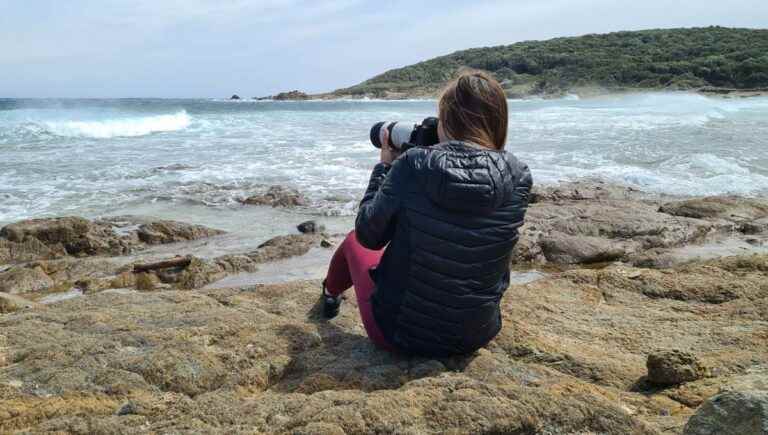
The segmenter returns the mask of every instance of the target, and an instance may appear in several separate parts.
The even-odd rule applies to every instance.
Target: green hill
[[[637,31],[523,42],[504,46],[478,48],[460,51],[402,68],[388,71],[360,84],[333,92],[333,96],[403,97],[433,95],[462,68],[467,67],[490,71],[500,80],[510,96],[520,96],[538,94],[559,94],[581,88],[599,88],[607,90],[632,89],[683,89],[716,88],[747,89],[768,88],[768,29],[757,30],[716,27]]]

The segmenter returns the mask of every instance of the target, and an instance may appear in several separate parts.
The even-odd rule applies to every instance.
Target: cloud
[[[368,1],[362,0],[68,0],[0,0],[0,96],[220,96],[235,93],[261,95],[297,88],[315,92],[351,85],[386,70],[469,47],[507,44],[523,40],[630,29],[714,25],[765,27],[768,17],[765,0],[733,0],[726,2],[711,0],[648,0],[641,2],[598,0],[427,0],[416,2],[409,0]]]

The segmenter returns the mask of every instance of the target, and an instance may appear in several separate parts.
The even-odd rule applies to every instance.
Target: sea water
[[[129,99],[125,100],[0,100],[0,224],[27,218],[68,215],[92,217],[126,214],[142,214],[208,224],[222,229],[274,234],[285,231],[307,216],[321,216],[348,227],[378,154],[368,141],[369,128],[377,121],[396,120],[415,122],[436,113],[436,101],[310,101],[296,102],[197,100]],[[508,150],[530,165],[536,184],[551,184],[588,177],[598,178],[648,191],[681,195],[763,195],[768,193],[768,97],[724,99],[684,93],[655,93],[610,96],[592,99],[510,100]],[[266,185],[280,185],[297,188],[311,200],[311,207],[290,211],[243,206],[238,201]]]

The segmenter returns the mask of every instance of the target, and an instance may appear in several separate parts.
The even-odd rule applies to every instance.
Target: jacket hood
[[[452,141],[426,149],[428,154],[425,164],[426,189],[431,201],[442,208],[453,211],[480,214],[489,214],[504,204],[514,190],[514,184],[517,177],[513,169],[518,165],[511,164],[514,157],[503,151],[488,150],[461,142]]]

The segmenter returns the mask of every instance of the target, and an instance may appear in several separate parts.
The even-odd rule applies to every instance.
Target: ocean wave
[[[52,121],[44,122],[45,129],[50,133],[57,136],[66,137],[105,139],[119,137],[138,137],[156,133],[177,131],[186,129],[191,123],[191,118],[184,110],[175,114],[93,121]]]

